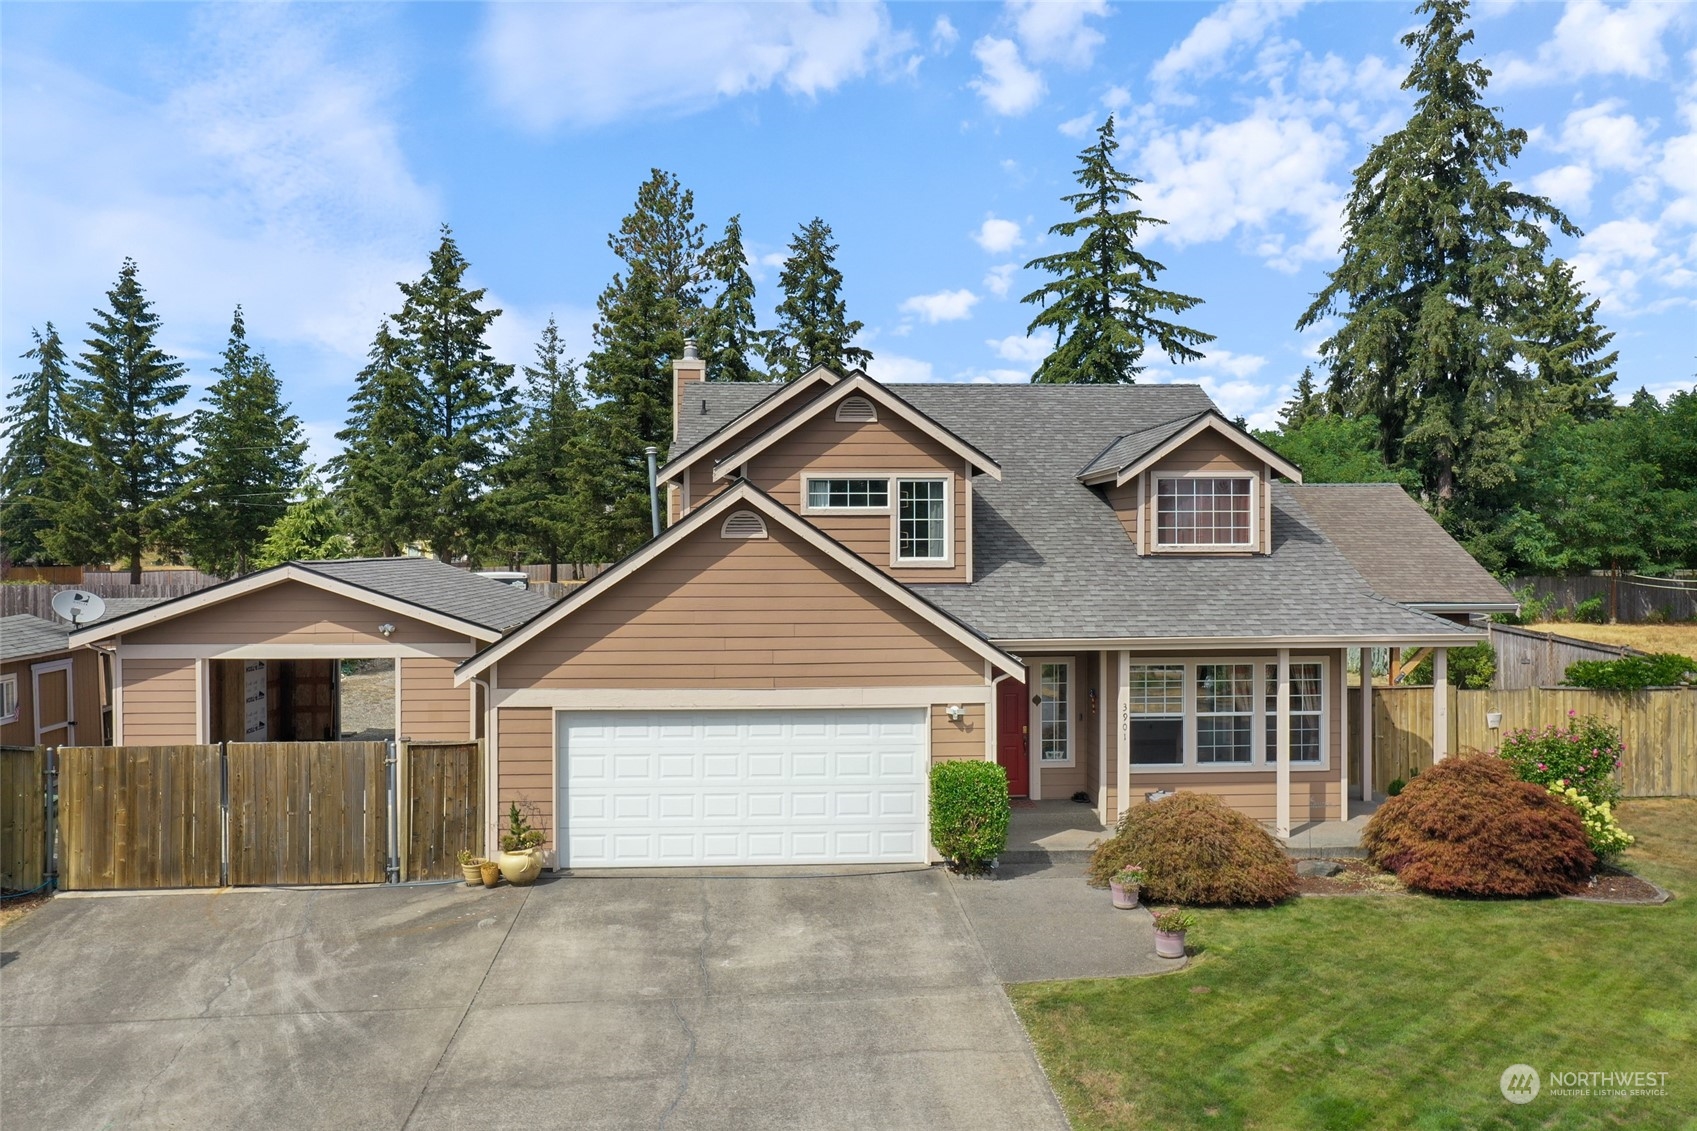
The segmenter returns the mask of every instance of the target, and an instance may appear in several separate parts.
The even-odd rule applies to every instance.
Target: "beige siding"
[[[394,644],[467,643],[469,638],[377,607],[295,581],[287,581],[213,606],[193,611],[123,636],[124,644],[219,645],[245,645],[270,643],[378,645]],[[392,635],[386,638],[376,630],[384,622],[396,626]]]
[[[803,505],[804,475],[839,472],[952,474],[952,526],[954,561],[951,567],[893,568],[892,538],[894,515],[835,515],[827,513],[807,515],[810,521],[872,563],[911,584],[966,581],[968,531],[971,490],[964,466],[953,453],[914,427],[882,410],[877,422],[838,422],[829,408],[753,459],[749,471],[752,482],[798,513]]]
[[[1037,763],[1040,776],[1040,796],[1046,800],[1063,800],[1082,790],[1090,793],[1094,802],[1095,792],[1091,783],[1095,762],[1097,719],[1090,706],[1089,692],[1093,685],[1093,652],[1069,656],[1033,656],[1029,658],[1027,687],[1034,690],[1038,685],[1038,666],[1045,662],[1069,660],[1074,668],[1072,692],[1073,764],[1069,766],[1047,766]],[[1034,740],[1037,733],[1037,707],[1032,706],[1031,731]]]
[[[983,681],[983,659],[942,630],[934,628],[791,533],[771,524],[767,539],[722,539],[716,523],[707,525],[500,662],[501,688],[670,688],[675,687],[804,688],[975,684]]]
[[[452,679],[456,660],[429,658],[406,658],[400,661],[400,736],[418,741],[464,741],[472,736],[472,685],[456,688]]]
[[[1203,471],[1234,472],[1259,472],[1262,467],[1261,459],[1219,433],[1205,430],[1156,463],[1151,470],[1155,472],[1180,472]]]
[[[535,805],[539,817],[531,823],[547,832],[552,848],[555,804],[554,783],[555,758],[553,710],[545,708],[502,708],[497,714],[499,765],[497,773],[498,811],[495,815],[497,828],[504,828],[508,806],[514,802]]]
[[[191,744],[197,741],[196,716],[198,705],[195,661],[186,659],[141,659],[126,657],[122,662],[123,743],[127,745]]]
[[[80,745],[98,745],[103,743],[102,704],[98,655],[93,650],[84,648],[73,652],[39,657],[29,660],[0,665],[0,676],[16,675],[18,717],[14,722],[0,726],[0,745],[33,746],[36,740],[36,713],[33,692],[32,668],[37,665],[57,662],[68,658],[72,659],[70,719],[76,723],[74,742]],[[49,742],[61,741],[62,730],[46,736]]]
[[[946,704],[938,704],[931,707],[930,722],[932,763],[961,760],[986,760],[985,729],[986,724],[986,708],[984,704],[965,704],[963,718],[957,722],[949,718]]]

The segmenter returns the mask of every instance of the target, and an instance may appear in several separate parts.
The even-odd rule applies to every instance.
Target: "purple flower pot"
[[[1156,930],[1154,934],[1157,957],[1176,959],[1185,957],[1185,931],[1171,932]]]
[[[1140,888],[1134,885],[1128,886],[1115,882],[1110,881],[1110,890],[1113,906],[1118,909],[1133,909],[1139,904]]]

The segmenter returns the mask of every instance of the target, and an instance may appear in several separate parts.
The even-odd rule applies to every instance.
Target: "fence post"
[[[57,829],[58,807],[58,746],[49,746],[46,751],[44,774],[45,837],[44,868],[43,885],[45,890],[56,891],[58,875],[58,844]]]
[[[220,886],[229,887],[230,868],[231,826],[228,751],[228,742],[220,740],[219,744],[220,762]]]
[[[399,801],[397,743],[390,739],[386,744],[386,756],[385,760],[387,792],[387,837],[388,859],[386,870],[386,882],[399,884],[398,821]]]

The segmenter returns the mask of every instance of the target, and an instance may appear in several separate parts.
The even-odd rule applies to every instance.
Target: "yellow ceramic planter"
[[[520,886],[531,884],[538,878],[543,866],[543,851],[539,848],[523,852],[502,852],[498,858],[498,863],[501,874],[511,885]]]

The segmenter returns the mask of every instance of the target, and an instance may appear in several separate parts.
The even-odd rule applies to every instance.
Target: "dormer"
[[[1191,416],[1171,420],[1120,436],[1078,474],[1079,481],[1102,490],[1139,555],[1247,556],[1271,553],[1271,484],[1275,474],[1300,484],[1300,469],[1213,410]]]

